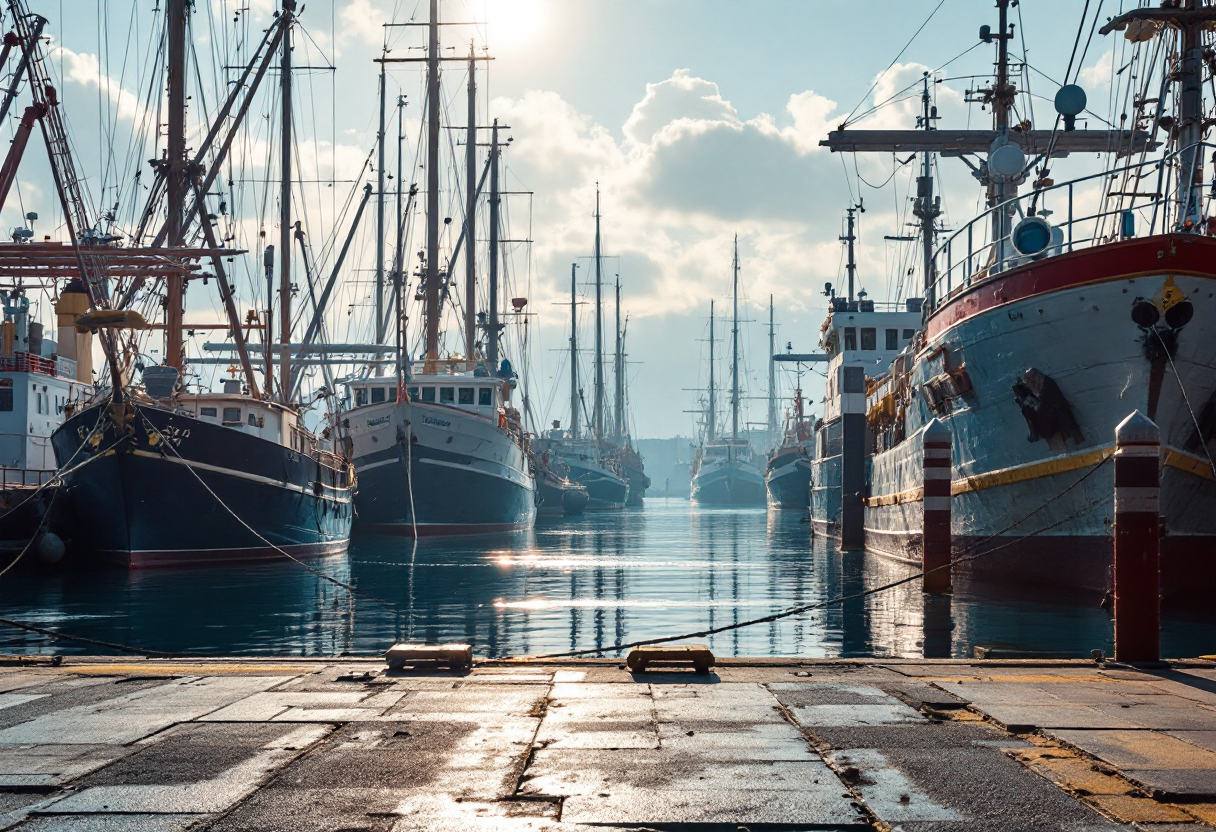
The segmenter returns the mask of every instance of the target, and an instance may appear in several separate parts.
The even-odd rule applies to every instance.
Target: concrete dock
[[[1143,670],[1091,662],[728,660],[704,676],[678,670],[630,673],[622,662],[480,663],[470,672],[386,672],[382,660],[129,660],[68,658],[61,665],[13,659],[0,668],[0,829],[164,832],[190,829],[372,832],[417,830],[738,829],[1067,830],[1149,829],[1170,832],[1216,827],[1216,664],[1196,660]]]

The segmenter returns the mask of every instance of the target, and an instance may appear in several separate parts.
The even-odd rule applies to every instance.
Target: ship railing
[[[34,487],[41,486],[53,479],[58,471],[54,469],[32,469],[0,467],[0,491],[6,491],[10,488],[19,487]]]
[[[56,360],[39,356],[25,352],[16,352],[11,355],[0,356],[0,371],[7,372],[34,372],[52,376],[59,375],[56,371]]]
[[[1178,200],[1171,194],[1174,161],[1190,151],[1196,164],[1205,148],[1216,149],[1215,144],[1203,142],[1151,159],[1061,182],[1020,194],[991,207],[950,234],[934,253],[934,282],[926,302],[932,309],[969,288],[972,284],[1016,266],[1089,247],[1136,237],[1136,224],[1148,224],[1148,235],[1166,231],[1172,207],[1177,215]],[[1053,219],[1063,211],[1063,222],[1051,222],[1052,241],[1036,254],[1021,254],[1014,246],[1013,235],[1018,223],[1030,215]],[[1100,207],[1088,213],[1082,203],[1096,199]],[[1208,229],[1194,227],[1193,233],[1207,233]],[[1141,192],[1139,188],[1150,182],[1150,191]],[[1131,187],[1131,191],[1117,190],[1123,183]]]

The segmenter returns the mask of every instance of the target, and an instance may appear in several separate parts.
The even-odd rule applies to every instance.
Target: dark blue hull
[[[587,510],[605,510],[622,508],[626,504],[629,494],[629,483],[612,472],[593,464],[588,464],[579,460],[563,459],[570,468],[569,478],[585,487],[589,497]]]
[[[798,456],[768,470],[765,478],[769,505],[778,508],[806,511],[809,507],[811,472],[809,460],[804,457]]]
[[[586,489],[570,482],[547,477],[537,477],[537,489],[540,496],[539,515],[550,517],[565,516],[576,516],[582,514],[586,509],[589,499]]]
[[[346,551],[352,519],[352,485],[347,471],[324,465],[315,458],[266,439],[155,407],[129,404],[124,430],[118,432],[105,404],[87,409],[68,420],[51,437],[58,464],[84,465],[67,474],[55,508],[55,531],[72,549],[132,568],[222,563],[283,558],[279,548],[295,557],[324,555]],[[90,442],[86,442],[99,420],[101,427]]]
[[[410,450],[408,461],[403,444],[399,443],[393,447],[355,460],[359,473],[359,488],[356,500],[358,532],[424,536],[475,534],[526,529],[532,525],[536,512],[536,492],[531,478],[500,465],[497,471],[475,469],[470,458],[415,444]]]
[[[763,479],[754,473],[736,470],[718,471],[699,474],[693,479],[691,499],[695,502],[707,505],[738,506],[763,506],[766,502],[766,491]]]

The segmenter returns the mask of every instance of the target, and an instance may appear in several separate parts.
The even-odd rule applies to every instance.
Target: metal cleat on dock
[[[633,649],[627,657],[627,666],[631,671],[644,672],[650,664],[677,665],[686,665],[691,664],[697,673],[708,673],[715,663],[715,657],[706,645],[662,645],[660,646],[645,646]]]
[[[427,665],[445,665],[451,670],[462,670],[472,666],[472,647],[468,644],[453,643],[447,644],[415,644],[399,643],[391,647],[386,653],[385,660],[390,670],[401,670],[407,666],[417,667]]]

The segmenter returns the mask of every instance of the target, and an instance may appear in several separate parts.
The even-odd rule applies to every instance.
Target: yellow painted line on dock
[[[169,664],[157,662],[138,662],[140,663],[90,664],[69,664],[61,666],[61,670],[80,675],[119,675],[137,677],[143,676],[186,675],[200,675],[207,676],[241,674],[255,674],[259,675],[288,673],[294,675],[310,672],[315,668],[309,666],[265,664],[259,663],[185,663]]]

